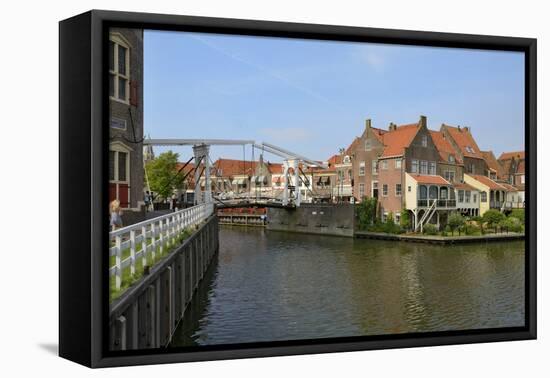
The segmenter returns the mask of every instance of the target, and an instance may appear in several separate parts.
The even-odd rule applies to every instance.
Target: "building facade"
[[[109,125],[109,202],[118,198],[123,208],[137,210],[143,205],[144,189],[143,146],[143,30],[137,29],[111,28],[109,35],[109,108],[110,112]]]

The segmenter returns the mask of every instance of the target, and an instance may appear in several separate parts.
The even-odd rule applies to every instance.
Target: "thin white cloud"
[[[300,84],[299,84],[283,75],[259,64],[251,62],[234,53],[228,51],[198,35],[189,35],[189,37],[195,39],[213,50],[229,58],[253,68],[258,71],[280,81],[293,88],[309,96],[327,104],[337,107],[339,106],[329,99],[322,95]]]
[[[368,65],[372,69],[377,72],[383,72],[387,67],[388,61],[388,57],[381,47],[373,46],[361,46],[352,50],[352,57],[357,60]]]

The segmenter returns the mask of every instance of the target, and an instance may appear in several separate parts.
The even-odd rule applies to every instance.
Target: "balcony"
[[[428,208],[432,206],[435,201],[437,205],[435,205],[437,209],[452,209],[456,208],[456,200],[454,199],[420,199],[418,200],[417,201],[417,207],[420,208]]]

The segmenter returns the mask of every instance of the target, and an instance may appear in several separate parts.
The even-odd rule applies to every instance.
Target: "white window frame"
[[[378,161],[376,160],[372,160],[371,166],[372,172],[372,174],[376,175],[377,174],[378,174],[379,167],[378,166]]]
[[[362,199],[365,195],[365,185],[364,183],[360,183],[359,186],[359,199]]]
[[[114,178],[112,181],[109,177],[109,183],[127,184],[131,183],[130,182],[130,158],[132,150],[131,148],[127,146],[120,142],[115,142],[110,144],[109,150],[115,152],[114,161]],[[119,167],[118,160],[120,151],[127,154],[126,165],[126,180],[123,181],[119,180]]]
[[[113,92],[113,96],[110,95],[110,99],[127,104],[129,104],[130,98],[130,45],[128,41],[119,33],[111,33],[109,40],[114,44],[113,59],[114,59],[113,66],[113,70],[109,69],[109,75],[114,75]],[[118,61],[118,50],[119,46],[126,48],[126,74],[121,74],[118,72],[119,68]],[[126,80],[125,97],[124,99],[119,98],[119,78]]]
[[[365,162],[363,161],[359,163],[359,174],[357,175],[361,176],[364,176],[365,174]]]
[[[401,169],[402,165],[402,160],[400,159],[396,159],[395,162],[395,169]]]
[[[418,160],[417,159],[413,159],[411,163],[411,172],[414,173],[420,173],[420,164]],[[416,166],[416,170],[415,168]]]
[[[389,189],[388,184],[382,184],[382,196],[384,197],[388,197],[389,191]]]
[[[429,171],[428,168],[428,161],[423,160],[421,161],[420,162],[420,168],[419,170],[420,174],[425,175],[427,175]],[[423,167],[425,167],[425,170],[423,170]]]
[[[431,161],[429,162],[428,163],[428,174],[431,175],[436,175],[437,173],[437,166],[435,162]],[[433,171],[432,173],[432,169],[433,167]]]
[[[383,160],[381,163],[381,169],[383,170],[387,170],[388,168],[388,162],[387,160]]]

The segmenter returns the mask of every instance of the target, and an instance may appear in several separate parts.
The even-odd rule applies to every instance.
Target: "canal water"
[[[172,340],[172,346],[205,345],[402,333],[524,326],[524,260],[525,246],[523,241],[445,246],[287,233],[235,226],[220,226],[220,250]]]

